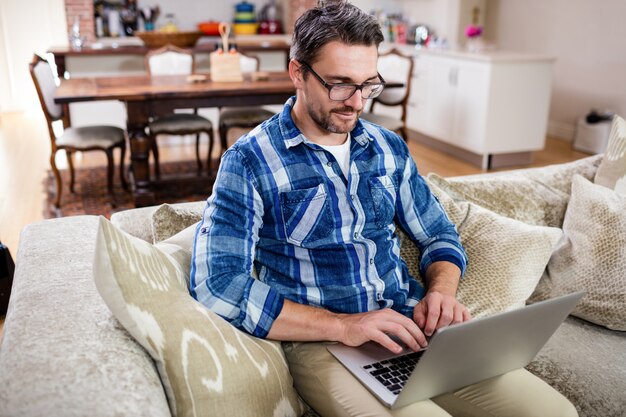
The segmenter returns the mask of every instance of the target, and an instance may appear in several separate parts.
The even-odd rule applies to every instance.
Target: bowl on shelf
[[[233,30],[235,35],[248,35],[257,34],[258,29],[259,25],[258,23],[234,23],[233,26]]]
[[[219,36],[219,28],[220,22],[216,21],[209,21],[205,22],[202,22],[198,24],[198,28],[204,35],[209,36]]]
[[[199,31],[190,31],[168,32],[150,31],[152,32],[135,32],[135,36],[139,37],[144,43],[147,48],[158,48],[166,45],[167,44],[171,44],[178,47],[185,48],[194,46],[203,33]]]

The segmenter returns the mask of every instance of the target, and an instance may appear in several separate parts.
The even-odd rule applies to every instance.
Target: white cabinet
[[[545,58],[526,58],[509,54],[498,57],[478,57],[472,54],[456,53],[435,53],[423,52],[416,57],[409,104],[407,122],[408,127],[440,141],[479,156],[481,166],[487,169],[493,157],[541,150],[544,146],[547,127],[552,71],[552,60]]]

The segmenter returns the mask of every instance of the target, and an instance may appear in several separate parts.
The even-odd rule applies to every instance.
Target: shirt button
[[[372,258],[369,260],[371,265],[375,264],[374,263],[374,259]]]
[[[354,194],[353,194],[350,196],[352,200],[355,200],[356,199],[356,195]]]
[[[332,167],[332,161],[328,161],[327,164],[328,167]]]
[[[379,301],[383,299],[383,297],[381,293],[377,293],[376,295],[377,301]]]
[[[357,239],[359,237],[359,233],[357,232],[354,233],[354,238]]]

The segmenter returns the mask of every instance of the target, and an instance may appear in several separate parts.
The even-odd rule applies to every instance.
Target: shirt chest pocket
[[[280,193],[280,199],[282,220],[284,225],[287,241],[298,246],[307,247],[312,247],[321,244],[323,240],[331,234],[334,228],[334,222],[331,211],[328,194],[323,183],[316,187],[305,189],[288,191]]]
[[[374,177],[369,179],[370,191],[372,197],[372,201],[374,213],[374,218],[376,226],[380,228],[386,227],[393,222],[395,215],[396,193],[396,187],[391,177],[387,176],[381,176],[379,177]]]

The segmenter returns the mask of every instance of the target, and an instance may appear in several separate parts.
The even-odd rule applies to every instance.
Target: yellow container
[[[259,24],[257,23],[234,23],[233,26],[233,30],[236,35],[248,35],[255,34],[257,33]]]

